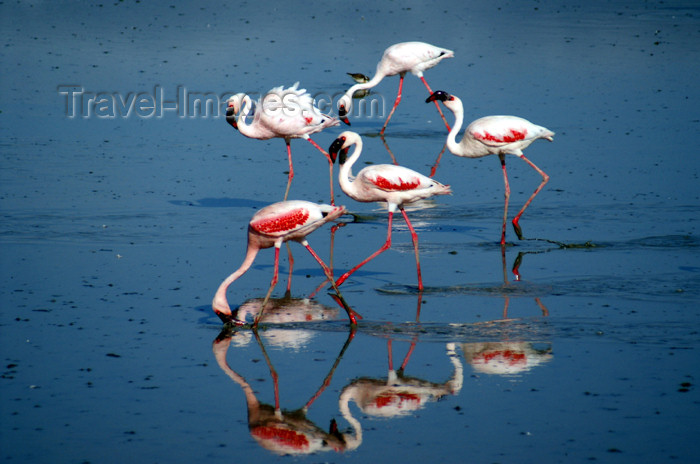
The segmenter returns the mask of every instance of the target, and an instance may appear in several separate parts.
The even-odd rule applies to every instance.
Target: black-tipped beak
[[[349,120],[347,117],[347,112],[344,105],[341,105],[338,110],[339,118],[342,122],[349,126],[351,125]]]
[[[236,116],[233,107],[229,107],[226,112],[226,121],[233,127],[237,130],[238,129],[237,125]]]
[[[451,95],[444,91],[438,90],[433,93],[426,99],[426,103],[428,103],[434,101],[440,101],[444,102],[451,99]]]
[[[339,164],[343,164],[345,161],[347,153],[347,149],[342,149],[345,142],[345,137],[339,137],[333,141],[333,142],[330,146],[328,152],[334,164],[340,152],[340,157]]]

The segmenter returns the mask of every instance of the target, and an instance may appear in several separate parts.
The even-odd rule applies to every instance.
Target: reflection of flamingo
[[[418,237],[409,220],[403,205],[436,195],[443,195],[451,193],[450,187],[442,184],[421,174],[402,166],[390,165],[373,165],[363,168],[352,181],[350,178],[352,167],[359,157],[362,150],[362,140],[358,134],[350,131],[345,131],[331,145],[329,152],[334,161],[340,151],[339,162],[341,166],[339,174],[339,182],[342,190],[354,200],[362,202],[387,202],[388,214],[388,229],[387,240],[381,248],[343,275],[335,283],[339,287],[347,278],[359,268],[391,246],[392,221],[393,215],[397,208],[401,211],[412,237],[416,259],[419,291],[423,289],[419,258],[418,243]],[[347,151],[351,145],[356,145],[352,155],[347,160]]]
[[[516,341],[507,341],[503,342],[489,342],[463,343],[462,348],[466,361],[479,373],[504,375],[522,373],[548,361],[552,358],[551,347],[544,349],[536,349],[532,342]]]
[[[322,113],[314,104],[313,98],[303,89],[298,89],[298,82],[286,89],[281,86],[272,89],[263,97],[262,102],[257,102],[253,122],[249,124],[245,122],[253,105],[250,96],[240,93],[233,96],[228,100],[228,107],[226,117],[227,122],[247,137],[262,140],[273,138],[284,138],[287,149],[289,167],[288,182],[283,200],[287,200],[290,187],[294,174],[290,143],[291,138],[304,138],[322,152],[329,162],[331,203],[334,204],[333,185],[333,164],[326,152],[308,136],[340,123],[337,119]]]
[[[357,448],[361,442],[361,430],[357,429],[355,436],[339,433],[335,420],[331,421],[329,431],[325,432],[305,417],[307,410],[330,384],[333,373],[354,336],[355,330],[351,330],[348,338],[330,371],[317,391],[302,408],[292,411],[283,411],[280,407],[279,399],[278,376],[256,331],[254,333],[269,367],[274,386],[275,406],[260,403],[249,383],[229,366],[226,359],[227,352],[231,343],[231,334],[223,331],[213,343],[213,352],[220,368],[243,389],[246,399],[248,414],[248,424],[251,435],[261,446],[277,454],[288,454],[297,455],[332,450],[338,452]]]
[[[505,228],[510,192],[505,162],[505,154],[512,154],[521,158],[540,174],[544,179],[512,221],[517,237],[522,240],[522,232],[518,222],[524,211],[549,180],[549,176],[523,155],[522,151],[537,139],[553,140],[554,133],[544,127],[536,125],[522,118],[511,116],[488,116],[473,121],[465,130],[462,140],[457,144],[456,136],[462,126],[464,115],[463,105],[460,99],[443,91],[436,91],[425,102],[441,101],[455,114],[455,123],[447,138],[447,147],[454,155],[470,158],[477,158],[495,154],[499,156],[503,172],[505,187],[505,203],[502,229],[501,244],[505,245]]]
[[[356,430],[360,428],[359,422],[350,415],[349,401],[353,399],[363,413],[376,417],[394,417],[407,415],[423,407],[429,402],[434,402],[446,395],[457,395],[462,388],[463,380],[463,368],[460,360],[455,350],[456,346],[453,342],[447,344],[447,354],[454,368],[452,377],[444,383],[434,383],[429,381],[404,376],[403,372],[415,345],[414,340],[398,372],[394,370],[392,362],[391,339],[388,343],[389,357],[389,370],[387,379],[363,378],[357,379],[343,389],[339,401],[341,413]]]
[[[371,80],[353,85],[338,102],[338,110],[341,120],[349,125],[350,123],[346,115],[352,111],[352,96],[357,91],[372,88],[379,84],[384,77],[399,74],[400,78],[398,93],[391,111],[379,134],[383,134],[393,114],[401,99],[403,82],[406,72],[410,72],[420,78],[430,93],[433,93],[423,75],[423,71],[432,68],[445,58],[450,58],[454,56],[453,51],[438,47],[422,42],[406,42],[395,44],[386,49],[381,60],[377,66],[375,74]],[[436,107],[449,131],[450,128],[439,106],[436,101]]]
[[[256,327],[278,279],[279,259],[279,252],[282,243],[290,240],[301,243],[312,255],[321,266],[334,287],[332,272],[311,248],[306,240],[306,236],[324,224],[337,218],[346,212],[345,206],[335,207],[327,205],[319,205],[304,201],[285,201],[270,205],[257,212],[250,221],[248,229],[248,244],[245,258],[241,266],[221,283],[214,297],[212,304],[214,312],[225,322],[233,322],[237,324],[243,324],[240,320],[234,319],[226,298],[227,287],[246,272],[250,267],[260,249],[275,247],[274,275],[269,289],[254,323]],[[348,314],[352,323],[357,323],[354,314],[348,309]]]

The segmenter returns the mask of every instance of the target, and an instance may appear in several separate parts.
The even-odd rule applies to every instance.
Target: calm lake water
[[[685,142],[700,133],[700,7],[693,1],[385,2],[171,2],[159,4],[126,0],[101,3],[19,1],[0,4],[2,27],[0,213],[0,302],[0,454],[5,462],[119,463],[124,462],[376,462],[699,462],[696,432],[700,423],[700,219],[699,158]],[[273,294],[279,319],[252,330],[225,331],[209,305],[217,285],[244,259],[247,222],[257,209],[282,199],[288,166],[283,142],[246,139],[228,125],[218,107],[198,108],[196,99],[219,99],[236,92],[256,93],[297,82],[328,104],[354,83],[345,72],[372,74],[384,49],[395,42],[421,40],[454,50],[456,56],[425,72],[432,89],[454,93],[464,101],[467,121],[489,114],[517,114],[556,132],[553,144],[538,140],[525,154],[552,177],[520,221],[526,239],[519,242],[509,227],[504,255],[499,245],[504,183],[496,157],[471,160],[444,154],[434,177],[455,191],[408,210],[419,236],[425,292],[418,294],[411,236],[398,216],[391,249],[357,272],[341,288],[345,301],[365,318],[351,332],[343,310],[323,286],[323,273],[304,249],[292,243],[295,260],[290,296],[284,297],[288,264],[283,251],[280,282]],[[385,139],[377,138],[384,116],[353,118],[351,127],[365,138],[362,163],[391,163],[390,151],[401,164],[428,175],[444,145],[446,130],[420,81],[409,75]],[[381,205],[357,203],[344,195],[336,184],[336,201],[351,210],[333,236],[327,226],[308,237],[313,248],[340,274],[377,249],[386,237],[387,215]],[[309,143],[292,141],[295,175],[289,198],[328,202],[327,162]],[[267,249],[227,293],[231,306],[256,311],[272,277],[273,252]],[[514,156],[508,158],[514,214],[540,182],[540,176]],[[372,91],[389,106],[399,81],[391,76]],[[345,126],[318,133],[313,139],[326,149]],[[276,431],[269,421],[286,424],[288,431]],[[280,452],[315,451],[293,458]]]

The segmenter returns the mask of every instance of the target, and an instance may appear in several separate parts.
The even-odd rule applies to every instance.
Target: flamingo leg
[[[448,133],[451,129],[450,126],[447,121],[443,113],[437,100],[434,100],[435,105],[443,121],[446,126]],[[420,77],[420,78],[426,87],[429,93],[429,95],[430,95],[434,94],[427,82],[423,76]]]
[[[418,288],[420,292],[424,289],[423,285],[420,265],[418,243],[418,237],[403,207],[400,207],[400,210],[408,227],[411,234],[413,244],[414,248],[417,268],[418,284]]]
[[[260,319],[264,311],[265,307],[278,280],[279,262],[279,258],[281,243],[275,243],[275,252],[274,271],[273,278],[270,285],[269,289],[264,299],[260,310],[253,323],[253,327],[257,328]]]
[[[391,238],[392,228],[393,212],[390,210],[388,218],[388,228],[387,239],[383,246],[375,252],[357,265],[349,271],[342,275],[335,283],[338,288],[351,274],[352,274],[358,269],[377,256],[391,247]]]
[[[333,161],[328,153],[314,141],[310,138],[306,139],[315,147],[324,154],[327,159],[329,163],[330,192],[330,204],[335,207],[334,198],[334,177],[333,172],[334,168],[333,165],[334,165]]]
[[[396,108],[400,102],[402,97],[402,90],[405,73],[400,73],[400,79],[397,97],[391,110],[380,132],[380,135],[383,135],[388,124]]]
[[[292,180],[294,176],[294,172],[293,167],[291,150],[290,143],[290,139],[285,139],[286,146],[288,157],[289,168],[288,181],[284,197],[284,201],[287,201],[288,196]]]
[[[292,275],[294,264],[294,260],[292,255],[291,248],[289,242],[286,242],[287,252],[288,250],[289,270],[287,287],[286,291],[289,293],[291,290],[291,285]]]
[[[529,198],[519,212],[515,217],[512,222],[515,232],[518,237],[518,239],[522,239],[522,231],[518,223],[521,216],[525,210],[529,205],[537,194],[542,190],[545,185],[549,180],[549,176],[545,173],[532,162],[524,156],[521,155],[520,158],[526,162],[542,176],[543,180],[538,187]]]
[[[341,294],[334,280],[332,271],[315,252],[310,246],[307,241],[304,240],[302,243],[323,269],[327,277],[336,293]],[[351,322],[351,325],[355,326],[357,325],[357,321],[355,313],[348,306],[344,306]]]
[[[504,208],[502,228],[501,245],[504,246],[505,244],[505,237],[507,216],[508,206],[509,204],[510,190],[506,167],[505,159],[505,155],[499,154],[504,180],[505,188],[505,203]]]

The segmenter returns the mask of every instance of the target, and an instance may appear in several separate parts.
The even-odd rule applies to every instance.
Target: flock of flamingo
[[[451,188],[413,170],[393,164],[369,165],[353,176],[352,168],[362,154],[362,138],[356,132],[344,131],[332,143],[327,152],[311,139],[310,135],[340,124],[341,120],[348,125],[353,96],[376,86],[387,76],[400,75],[398,93],[393,106],[380,132],[382,136],[402,97],[403,80],[406,73],[410,72],[422,80],[429,93],[426,103],[434,102],[448,130],[446,147],[454,155],[467,158],[478,158],[490,155],[499,155],[505,186],[505,202],[500,244],[505,247],[506,224],[510,192],[505,160],[507,154],[518,156],[542,176],[542,181],[511,222],[517,236],[523,239],[519,221],[524,211],[549,180],[548,175],[523,155],[523,150],[537,139],[553,140],[554,132],[520,117],[499,115],[479,118],[466,127],[461,141],[455,140],[463,124],[464,114],[463,104],[459,98],[441,90],[433,92],[423,76],[424,71],[435,66],[444,59],[454,57],[453,51],[421,42],[404,42],[393,45],[386,49],[372,79],[356,74],[350,74],[358,83],[349,88],[338,102],[338,118],[322,113],[316,106],[312,96],[298,86],[273,88],[255,104],[255,109],[249,122],[253,104],[251,96],[237,93],[227,101],[226,121],[246,137],[262,140],[281,138],[285,140],[289,166],[289,171],[284,200],[270,205],[257,212],[249,222],[247,250],[243,264],[220,284],[212,303],[213,310],[223,322],[241,325],[245,322],[235,318],[227,302],[226,293],[229,286],[250,268],[259,250],[274,247],[275,253],[273,280],[252,326],[257,326],[278,279],[280,247],[284,242],[296,241],[306,247],[319,264],[336,292],[354,272],[391,247],[392,221],[394,213],[399,210],[410,231],[415,252],[419,291],[423,290],[417,235],[404,209],[404,205],[434,196],[450,194]],[[339,185],[345,194],[358,202],[385,202],[388,210],[388,231],[385,243],[375,252],[335,280],[332,271],[309,245],[306,236],[327,223],[348,212],[344,206],[334,206],[333,167],[337,159],[340,166]],[[294,138],[306,139],[323,154],[329,163],[330,185],[330,205],[287,199],[294,174],[290,142]],[[455,121],[451,129],[440,108],[440,102],[454,114]],[[359,315],[345,307],[351,324],[356,325]]]

